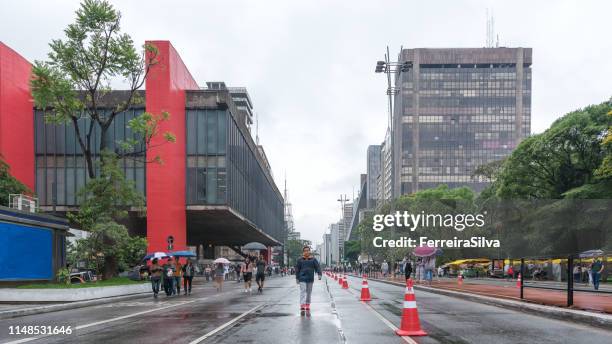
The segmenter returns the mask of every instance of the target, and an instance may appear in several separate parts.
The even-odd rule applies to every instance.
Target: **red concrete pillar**
[[[34,125],[33,104],[29,84],[31,76],[31,63],[0,41],[0,153],[9,165],[11,174],[35,193],[35,178]]]
[[[152,67],[146,81],[146,111],[155,114],[159,114],[166,110],[170,115],[170,119],[162,124],[159,129],[161,133],[168,131],[172,132],[176,137],[176,143],[167,143],[151,149],[146,153],[149,160],[158,155],[163,160],[163,164],[153,163],[147,164],[146,180],[147,200],[147,229],[148,251],[167,251],[166,239],[170,235],[174,237],[174,250],[181,250],[186,249],[186,202],[185,189],[186,167],[186,147],[185,90],[194,89],[200,89],[184,64],[179,55],[169,41],[150,41],[146,43],[155,45],[159,51],[158,63]],[[159,135],[152,140],[151,145],[154,146],[164,142],[163,136]]]

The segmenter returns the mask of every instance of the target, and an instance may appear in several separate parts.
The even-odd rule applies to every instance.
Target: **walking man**
[[[413,269],[412,270],[412,265],[409,259],[406,259],[405,264],[403,268],[405,277],[405,280],[408,280],[410,277],[412,273]]]
[[[258,286],[258,292],[262,294],[265,279],[266,263],[266,261],[260,257],[261,258],[257,259],[256,266],[257,271],[256,276],[256,282]]]
[[[183,276],[184,290],[184,295],[191,294],[193,277],[195,273],[195,269],[193,264],[191,260],[187,260],[186,264],[182,267]]]
[[[604,265],[603,264],[599,259],[600,258],[595,258],[591,266],[592,275],[594,290],[598,290],[599,288],[600,281],[601,277],[601,273],[602,273],[604,269]]]
[[[174,283],[176,288],[176,292],[177,296],[180,296],[181,283],[182,277],[182,265],[180,262],[180,257],[176,257],[175,273],[174,278]]]
[[[318,279],[321,280],[322,274],[319,263],[311,254],[309,246],[303,246],[303,256],[299,258],[295,266],[296,280],[300,287],[300,314],[310,316],[310,310],[311,296],[314,280],[314,273],[318,273]]]
[[[153,293],[154,293],[154,298],[157,298],[160,288],[161,276],[162,272],[162,268],[159,266],[157,257],[153,259],[152,264],[149,269],[150,273],[149,273],[151,281]]]

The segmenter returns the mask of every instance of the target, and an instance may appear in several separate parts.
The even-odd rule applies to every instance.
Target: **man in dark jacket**
[[[407,280],[410,278],[412,271],[412,265],[409,259],[406,259],[406,261],[404,267],[405,280]]]
[[[310,314],[310,306],[312,289],[314,281],[314,273],[316,272],[320,281],[322,274],[318,261],[311,255],[309,246],[303,246],[303,256],[298,259],[295,268],[296,281],[300,286],[300,311],[301,315]]]

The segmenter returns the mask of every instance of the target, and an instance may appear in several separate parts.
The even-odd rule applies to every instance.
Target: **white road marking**
[[[367,302],[361,301],[361,303],[365,305],[368,310],[369,310],[376,316],[395,333],[395,332],[398,328],[396,326],[383,316],[377,311],[369,304]],[[401,336],[401,337],[406,343],[413,344],[419,344],[411,338],[407,336]]]
[[[105,320],[95,322],[87,324],[76,326],[76,330],[82,329],[112,322],[141,315],[162,310],[185,305],[204,300],[211,298],[209,297],[205,297],[197,299],[173,304],[166,306],[156,308],[138,312]],[[50,336],[48,335],[46,336],[30,337],[4,343],[5,344],[19,344],[28,342]]]
[[[249,314],[254,312],[264,307],[266,305],[264,304],[255,307],[245,312],[231,320],[213,330],[198,338],[190,342],[189,344],[195,344],[199,343],[221,331],[237,322],[238,321]]]
[[[381,314],[375,309],[369,303],[364,301],[359,301],[364,305],[365,305],[368,310],[370,311],[386,325],[395,332],[398,328]],[[418,343],[408,336],[401,336],[401,337],[406,343],[413,344],[418,344]],[[354,295],[357,293],[349,289],[349,292]]]

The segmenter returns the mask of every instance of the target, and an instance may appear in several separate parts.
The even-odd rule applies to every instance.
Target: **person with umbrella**
[[[154,258],[152,261],[152,265],[149,268],[149,273],[152,286],[152,289],[154,294],[154,298],[157,298],[160,288],[162,269],[159,265],[158,262],[158,258]]]
[[[182,265],[180,262],[180,257],[178,256],[174,256],[175,260],[175,265],[174,284],[176,289],[176,293],[180,296],[181,283],[182,277]]]
[[[175,293],[174,278],[174,272],[175,266],[172,257],[169,257],[167,262],[163,265],[162,269],[163,273],[163,282],[164,290],[167,296],[171,296]]]
[[[216,289],[218,292],[222,291],[225,274],[225,269],[224,265],[230,263],[227,259],[223,258],[219,258],[212,262],[215,264],[214,273],[214,279],[216,283]]]

